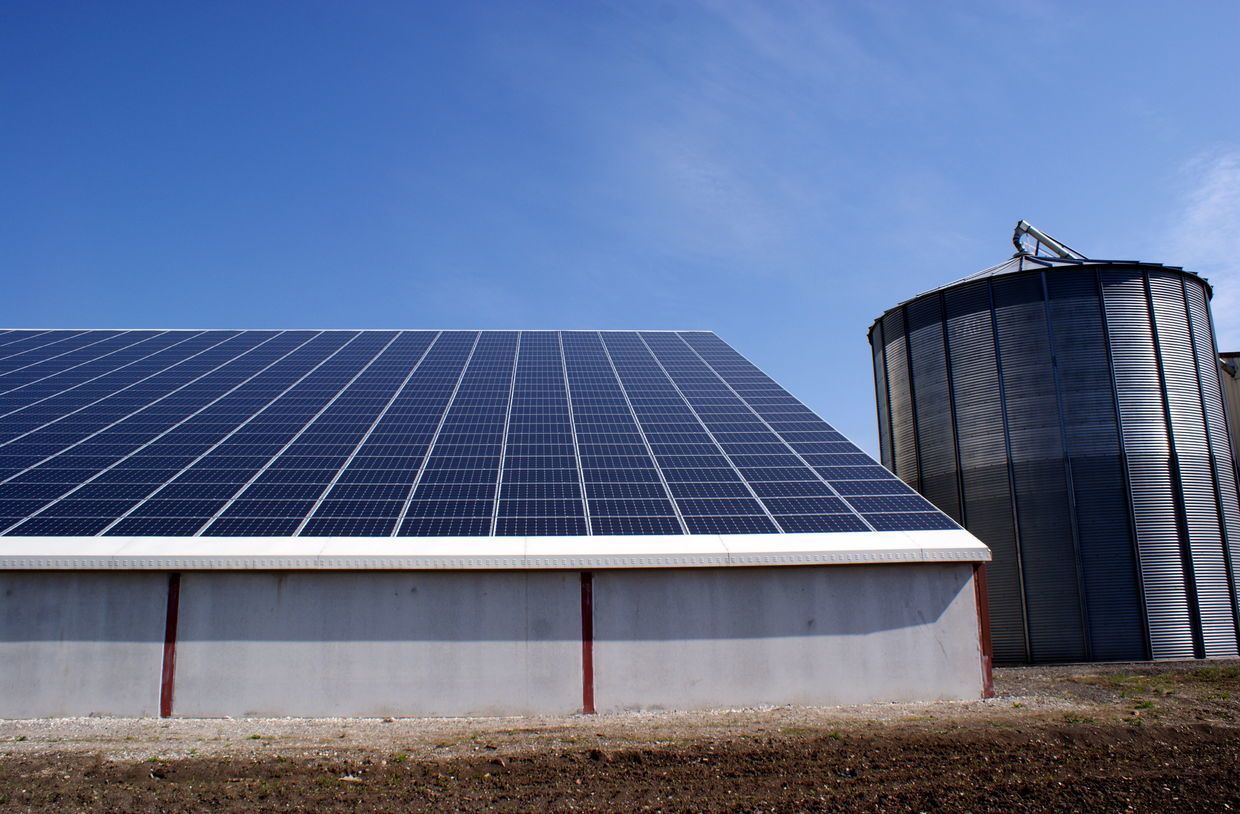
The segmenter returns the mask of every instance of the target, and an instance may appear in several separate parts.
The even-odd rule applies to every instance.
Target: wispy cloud
[[[1183,190],[1180,208],[1169,229],[1167,256],[1176,258],[1176,262],[1209,278],[1214,288],[1213,311],[1221,350],[1240,349],[1240,147],[1228,147],[1197,158],[1184,169],[1182,182]]]

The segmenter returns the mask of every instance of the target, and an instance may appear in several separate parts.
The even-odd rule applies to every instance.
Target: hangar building
[[[0,332],[0,717],[96,714],[167,716],[497,715],[979,697],[990,677],[980,586],[987,548],[877,464],[710,332],[395,330],[14,330]]]

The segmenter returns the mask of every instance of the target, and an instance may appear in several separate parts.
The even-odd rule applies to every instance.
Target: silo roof
[[[884,314],[931,295],[974,282],[1023,272],[1047,269],[1127,267],[1136,267],[1185,273],[1201,279],[1211,297],[1213,292],[1208,280],[1182,267],[1151,262],[1127,260],[1079,259],[1016,254],[1003,262],[948,283],[929,289],[898,303],[887,310]],[[871,324],[870,330],[883,318],[881,314]]]

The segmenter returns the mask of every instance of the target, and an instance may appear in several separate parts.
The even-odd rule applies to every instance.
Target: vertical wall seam
[[[593,602],[593,573],[587,570],[580,573],[581,597],[582,659],[582,714],[595,714],[594,673],[593,645],[594,637]]]
[[[1180,545],[1181,562],[1185,577],[1187,602],[1195,657],[1204,659],[1205,653],[1204,635],[1189,533],[1178,450],[1173,425],[1157,319],[1149,273],[1144,271],[1141,276],[1143,281],[1147,311],[1154,346],[1155,362],[1160,386],[1164,420],[1169,451],[1169,461],[1172,483],[1171,488]]]
[[[1028,614],[1027,589],[1025,578],[1020,526],[1019,501],[1016,490],[1005,384],[1000,340],[997,321],[997,312],[995,304],[993,280],[987,280],[987,295],[991,322],[993,346],[995,351],[996,373],[1003,430],[1007,473],[1013,525],[1013,537],[1020,591],[1020,609],[1025,648],[1025,658],[1027,662],[1033,660]]]
[[[1064,398],[1049,297],[1047,274],[1044,269],[1039,274],[1043,299],[1043,312],[1046,329],[1051,366],[1052,381],[1055,391],[1057,414],[1061,438],[1061,448],[1066,484],[1070,526],[1074,551],[1079,615],[1082,627],[1081,631],[1086,658],[1092,660],[1093,648],[1087,595],[1084,582],[1084,564],[1080,537],[1078,513],[1070,446],[1064,409]]]
[[[1129,464],[1113,351],[1111,343],[1111,334],[1107,312],[1105,291],[1100,270],[1094,270],[1095,284],[1100,310],[1102,334],[1111,386],[1124,489],[1130,524],[1130,539],[1133,551],[1139,597],[1138,603],[1147,658],[1153,659],[1153,646],[1147,606],[1147,601],[1133,491],[1130,475]]]
[[[981,662],[983,682],[983,698],[990,698],[995,695],[993,683],[993,652],[990,623],[986,574],[986,562],[973,563],[973,578],[979,629],[979,648],[981,652]]]
[[[159,715],[163,718],[172,717],[173,711],[176,646],[179,611],[180,585],[180,572],[171,572],[168,578],[166,607],[165,630],[160,682]]]

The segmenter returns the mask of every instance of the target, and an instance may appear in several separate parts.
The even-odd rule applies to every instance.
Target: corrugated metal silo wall
[[[1240,501],[1223,407],[1206,289],[1191,275],[1111,264],[1001,275],[927,295],[889,312],[871,329],[883,464],[987,543],[995,553],[989,579],[993,649],[999,663],[1223,656],[1237,653],[1236,564],[1240,563]]]

